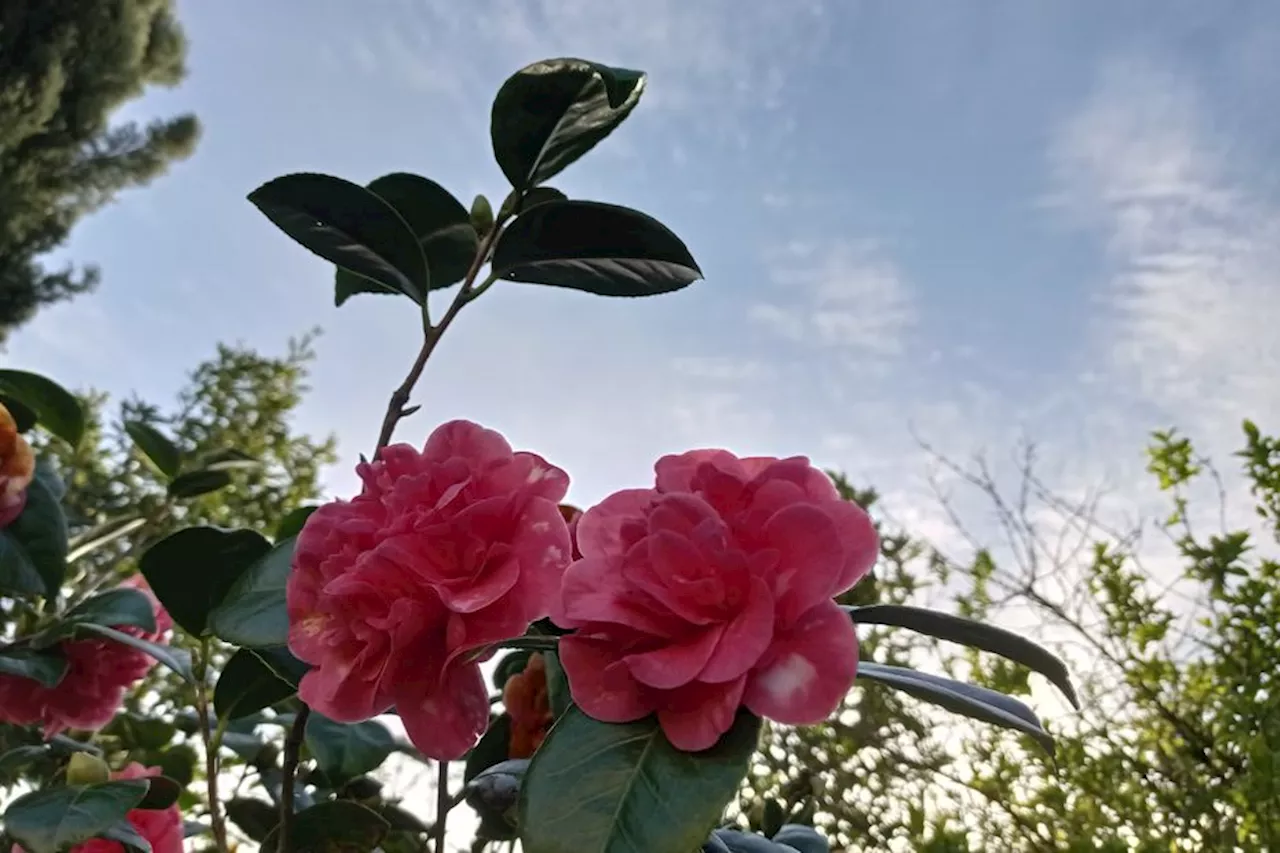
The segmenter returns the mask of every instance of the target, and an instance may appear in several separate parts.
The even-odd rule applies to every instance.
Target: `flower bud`
[[[476,196],[471,207],[470,215],[471,223],[479,235],[483,237],[493,228],[495,220],[491,204],[484,195],[480,194]]]
[[[66,772],[66,778],[68,785],[74,786],[100,784],[110,780],[110,771],[107,765],[102,759],[87,752],[74,752],[70,758]]]

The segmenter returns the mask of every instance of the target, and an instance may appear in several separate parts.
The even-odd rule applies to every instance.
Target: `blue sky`
[[[384,405],[416,351],[417,317],[408,302],[366,296],[335,310],[328,267],[275,230],[243,197],[260,183],[286,171],[321,170],[363,182],[388,171],[414,170],[442,182],[464,201],[480,190],[498,202],[506,191],[488,150],[489,99],[506,75],[533,59],[570,54],[650,72],[646,99],[620,132],[553,182],[571,195],[631,205],[661,218],[687,241],[707,279],[676,295],[632,302],[504,283],[466,311],[440,349],[399,438],[419,442],[437,422],[463,416],[495,427],[571,471],[577,503],[645,481],[658,454],[721,445],[742,453],[806,454],[883,488],[902,517],[930,524],[916,433],[956,455],[985,450],[1002,459],[1023,435],[1041,442],[1049,471],[1067,488],[1103,477],[1129,490],[1148,429],[1175,422],[1219,452],[1233,449],[1242,415],[1275,427],[1280,410],[1280,344],[1269,330],[1280,311],[1280,186],[1273,152],[1280,149],[1280,6],[1259,2],[866,3],[838,0],[751,3],[740,0],[399,0],[179,3],[191,42],[189,80],[128,107],[124,119],[197,111],[206,131],[195,157],[149,188],[130,192],[78,227],[61,256],[102,266],[99,292],[48,312],[12,340],[8,360],[75,384],[163,399],[220,340],[280,351],[289,336],[323,326],[313,384],[299,427],[339,435],[344,462],[327,479],[338,494],[350,490],[356,454],[370,449]]]

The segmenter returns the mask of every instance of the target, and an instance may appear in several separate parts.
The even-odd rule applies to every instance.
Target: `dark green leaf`
[[[202,458],[198,467],[203,471],[247,471],[260,469],[262,465],[261,461],[241,451],[229,448],[208,454]]]
[[[26,548],[11,534],[6,530],[0,530],[0,591],[21,596],[35,596],[44,595],[46,591],[45,583]]]
[[[17,429],[19,433],[26,433],[35,426],[38,420],[36,412],[16,398],[0,392],[0,404],[5,407],[13,418]]]
[[[67,558],[69,564],[106,545],[131,533],[145,525],[147,519],[137,516],[113,519],[75,536],[69,542],[70,549]]]
[[[35,461],[33,476],[45,485],[52,496],[61,504],[66,494],[67,488],[65,483],[56,468],[54,463],[49,456],[42,456]]]
[[[120,713],[101,731],[119,739],[122,746],[127,749],[159,749],[168,745],[177,731],[176,726],[172,723],[156,717],[143,717],[127,713]]]
[[[195,767],[198,757],[193,748],[186,744],[177,744],[161,751],[156,760],[155,764],[160,767],[164,775],[174,780],[184,787],[191,784],[194,778]]]
[[[524,853],[633,853],[637,851],[693,851],[701,846],[741,784],[758,741],[760,719],[742,711],[728,733],[711,749],[698,753],[679,752],[666,740],[654,716],[623,725],[597,722],[575,707],[570,707],[553,727],[534,758],[523,781],[520,800],[520,835]]]
[[[319,256],[391,291],[402,293],[422,305],[430,288],[430,276],[425,256],[412,230],[399,213],[376,193],[351,182],[329,175],[302,173],[283,176],[265,184],[249,195],[249,200],[289,236]]]
[[[183,835],[184,839],[211,833],[211,826],[195,821],[187,820],[183,822]]]
[[[598,202],[554,201],[537,205],[518,217],[499,237],[491,263],[494,274],[510,280],[570,288],[606,296],[638,297],[677,291],[703,276],[685,244],[660,222],[640,212],[623,207]]]
[[[179,675],[188,682],[194,681],[189,653],[184,650],[144,640],[105,626],[86,623],[78,626],[77,634],[82,635],[86,633],[113,640],[144,652]]]
[[[385,726],[373,720],[352,724],[339,723],[313,712],[307,721],[305,739],[307,747],[320,769],[332,780],[339,782],[371,772],[379,767],[394,750],[394,740]]]
[[[292,853],[363,853],[377,848],[389,829],[388,823],[373,810],[349,800],[335,800],[315,805],[300,812],[296,815],[291,837]],[[261,844],[261,853],[273,853],[277,849],[275,829]]]
[[[536,205],[550,201],[561,201],[567,199],[566,195],[561,191],[551,187],[540,186],[523,193],[518,190],[512,190],[504,201],[499,213],[499,218],[504,221]]]
[[[74,633],[76,624],[90,623],[117,628],[127,626],[137,627],[150,634],[156,631],[155,613],[150,597],[139,589],[119,586],[85,600],[70,610],[62,620],[51,628],[41,633],[40,645],[46,645]]]
[[[502,691],[509,678],[522,672],[526,667],[533,652],[527,649],[520,649],[512,652],[499,660],[494,670],[492,681],[497,690]]]
[[[491,139],[497,163],[514,188],[523,191],[544,182],[580,158],[613,131],[633,111],[644,89],[644,72],[605,66],[579,59],[563,58],[532,63],[509,78],[496,95],[491,114]]]
[[[830,843],[812,827],[793,824],[789,824],[782,827],[771,839],[777,844],[785,844],[800,853],[830,853]]]
[[[463,279],[476,258],[479,240],[468,213],[459,200],[434,181],[409,173],[393,173],[378,178],[367,187],[395,209],[407,224],[421,245],[428,262],[430,289],[444,288]],[[350,297],[358,293],[386,293],[391,292],[375,281],[339,267],[336,274],[336,304],[340,306]]]
[[[28,594],[42,593],[52,599],[59,595],[67,567],[68,543],[67,521],[57,493],[57,485],[45,477],[36,476],[28,487],[26,504],[23,511],[0,537],[0,581],[15,585],[30,585],[32,571],[36,572],[41,580],[43,589],[35,591],[13,589]]]
[[[511,735],[511,717],[504,712],[492,720],[487,731],[469,753],[466,758],[464,773],[464,782],[468,782],[480,773],[492,766],[509,759],[509,750]]]
[[[163,810],[173,805],[177,802],[183,788],[176,780],[163,776],[151,776],[146,778],[149,784],[147,793],[136,808],[150,810]]]
[[[209,629],[221,639],[237,645],[251,648],[287,645],[289,628],[285,588],[291,565],[296,538],[291,537],[280,541],[251,565],[227,592],[220,605],[209,615]]]
[[[240,649],[230,658],[219,677],[214,691],[214,708],[218,717],[232,719],[250,714],[275,704],[294,694],[295,688],[284,681],[256,655],[247,649]]]
[[[246,574],[271,547],[265,538],[250,529],[230,530],[202,526],[181,529],[151,546],[141,557],[139,565],[154,593],[178,625],[194,637],[205,636],[211,629],[211,612],[221,604],[241,576]]]
[[[49,754],[49,747],[42,744],[19,746],[0,754],[0,780],[6,780],[5,785],[12,774],[29,766]]]
[[[275,538],[277,542],[297,536],[301,531],[307,520],[319,507],[315,506],[302,506],[291,511],[280,521],[275,533]]]
[[[152,853],[151,845],[134,827],[128,820],[121,820],[99,833],[98,837],[121,843],[128,849],[143,853]]]
[[[766,798],[763,803],[762,818],[760,829],[763,835],[770,838],[777,834],[782,827],[786,819],[786,814],[782,805],[775,798]]]
[[[845,608],[855,623],[883,625],[901,627],[940,639],[993,653],[1025,666],[1043,675],[1061,690],[1074,707],[1079,709],[1080,705],[1066,666],[1058,657],[1032,641],[1006,630],[984,623],[923,608],[898,605],[871,605]]]
[[[256,842],[262,842],[278,824],[279,810],[271,804],[261,800],[249,798],[233,798],[226,803],[226,814],[246,836]]]
[[[55,687],[65,675],[68,667],[68,661],[59,651],[52,649],[40,651],[21,645],[0,650],[0,673],[32,680],[47,688]]]
[[[558,719],[568,708],[572,702],[568,679],[563,668],[559,663],[558,654],[553,652],[543,652],[546,669],[546,675],[549,705],[554,718]]]
[[[179,472],[182,461],[182,453],[174,443],[151,425],[142,421],[125,421],[124,426],[126,432],[144,456],[155,468],[158,472],[168,479],[173,479]]]
[[[529,758],[504,761],[486,768],[465,784],[464,799],[481,820],[477,836],[491,840],[511,840],[517,838],[520,792],[523,778],[530,764]]]
[[[248,649],[280,679],[291,686],[296,690],[302,678],[310,669],[309,665],[295,657],[286,646],[270,646]]]
[[[392,831],[400,831],[418,834],[424,834],[430,831],[430,827],[416,816],[402,808],[392,805],[383,805],[378,808],[379,813],[388,823]]]
[[[55,853],[96,836],[125,819],[127,813],[141,801],[149,786],[145,779],[111,781],[97,785],[47,788],[23,795],[10,803],[3,816],[6,832],[30,853]]]
[[[172,497],[180,499],[189,499],[220,490],[232,484],[232,477],[230,471],[223,469],[216,469],[212,470],[204,469],[181,474],[172,480],[168,487],[168,494]]]
[[[1054,752],[1054,740],[1043,728],[1038,718],[1026,705],[1017,700],[993,690],[899,667],[859,661],[857,679],[878,682],[963,716],[1021,732],[1030,736],[1052,756]]]
[[[50,432],[75,447],[81,442],[85,428],[85,416],[80,403],[76,397],[60,385],[43,376],[25,371],[0,369],[0,393],[17,401],[35,414],[38,423]]]

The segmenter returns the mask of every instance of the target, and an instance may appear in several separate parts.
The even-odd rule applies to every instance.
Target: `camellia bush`
[[[478,424],[456,420],[434,427],[422,444],[392,443],[432,352],[465,308],[498,285],[552,285],[613,297],[646,297],[685,288],[702,277],[686,244],[653,217],[621,206],[569,198],[546,183],[612,133],[635,108],[645,88],[645,75],[571,58],[528,65],[503,84],[492,106],[492,150],[512,189],[496,212],[482,195],[468,209],[438,183],[410,173],[391,173],[363,186],[327,174],[288,174],[253,190],[248,199],[288,237],[335,265],[336,304],[367,292],[403,298],[422,323],[422,348],[388,403],[355,497],[289,513],[274,534],[196,524],[150,539],[138,512],[90,525],[64,511],[64,482],[77,476],[34,454],[28,431],[38,429],[73,447],[83,440],[86,419],[77,398],[45,376],[0,369],[0,720],[5,724],[0,783],[17,786],[3,813],[3,830],[16,852],[137,850],[175,853],[185,843],[228,853],[238,832],[268,851],[443,851],[448,813],[465,802],[478,813],[477,848],[518,839],[525,853],[827,852],[829,845],[800,815],[769,802],[762,835],[735,827],[731,806],[754,760],[762,719],[799,727],[826,721],[856,684],[899,690],[964,716],[1022,733],[1052,752],[1053,742],[1026,705],[999,692],[908,669],[858,660],[858,625],[896,626],[996,654],[1043,674],[1075,702],[1065,666],[1041,647],[996,627],[937,612],[900,605],[839,606],[834,599],[868,576],[879,554],[877,529],[866,512],[805,458],[740,458],[726,450],[694,450],[657,459],[653,482],[630,484],[584,512],[565,504],[570,473]],[[193,459],[154,425],[132,421],[126,431],[175,505],[235,485],[234,472],[256,462],[234,446]],[[429,822],[385,797],[369,775],[396,749],[438,765],[437,803]],[[84,585],[77,565],[104,552],[137,571],[106,585]],[[375,717],[397,714],[411,744],[399,744]],[[160,692],[150,671],[158,661],[180,687]],[[263,790],[268,801],[243,796],[246,777]],[[170,759],[199,750],[199,771]],[[449,291],[442,314],[431,311],[433,291]],[[461,789],[449,774],[450,762],[465,762]]]

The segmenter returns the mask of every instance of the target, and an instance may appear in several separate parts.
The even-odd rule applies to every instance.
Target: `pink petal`
[[[856,674],[858,653],[857,637],[851,620],[833,601],[827,601],[812,609],[784,633],[776,634],[766,662],[750,675],[745,694],[745,704],[754,713],[789,725],[810,725],[823,721],[834,712],[853,683]]]
[[[670,641],[656,649],[627,656],[623,659],[637,681],[652,688],[667,689],[679,687],[693,680],[705,666],[717,648],[723,630],[721,626],[712,625],[681,641]]]
[[[441,425],[432,432],[424,446],[423,457],[430,462],[441,462],[456,457],[465,458],[477,468],[494,462],[510,460],[513,455],[512,447],[501,434],[466,420],[455,420]]]
[[[771,591],[761,578],[752,577],[744,606],[726,627],[713,654],[698,677],[700,681],[718,683],[730,681],[741,677],[758,664],[773,640],[774,624],[774,600]]]
[[[438,690],[430,690],[421,682],[406,682],[395,687],[395,706],[411,742],[426,756],[443,761],[459,759],[474,746],[487,727],[489,719],[489,703],[484,679],[477,664],[451,666],[446,672]]]
[[[764,539],[780,554],[772,589],[777,599],[777,616],[779,624],[786,625],[817,604],[830,598],[842,575],[845,553],[839,533],[830,515],[820,507],[807,504],[795,504],[780,511],[769,519],[763,532]]]
[[[569,682],[572,699],[587,715],[599,721],[616,723],[629,722],[646,716],[653,711],[642,687],[632,676],[625,663],[617,659],[612,645],[607,641],[575,635],[569,635],[562,638],[559,645],[559,657]]]
[[[554,604],[559,597],[561,584],[572,557],[572,546],[568,527],[556,503],[540,498],[534,498],[526,509],[517,534],[511,543],[514,558],[519,562],[519,578],[514,594],[521,605],[527,621],[531,622],[551,614]]]
[[[745,474],[737,457],[728,451],[721,449],[701,449],[662,457],[655,463],[656,487],[659,492],[686,492],[691,490],[694,477],[699,467],[708,463],[727,473],[738,474],[740,479],[746,479]]]
[[[379,691],[379,678],[366,678],[363,673],[355,673],[350,662],[339,662],[329,658],[321,667],[310,670],[302,679],[299,685],[299,697],[304,702],[327,717],[339,722],[360,722],[384,712],[390,708],[393,702]]]
[[[552,616],[554,622],[564,628],[573,628],[591,622],[614,623],[659,636],[668,636],[682,625],[682,621],[660,612],[648,595],[630,588],[626,583],[621,570],[621,558],[585,558],[570,565],[563,576],[560,607]]]
[[[680,751],[695,752],[710,749],[732,726],[743,696],[746,679],[742,677],[728,682],[712,685],[697,681],[674,693],[672,703],[658,711],[659,724],[670,743]]]
[[[873,521],[866,511],[852,502],[841,501],[837,503],[822,504],[821,508],[827,513],[835,525],[844,549],[844,564],[841,572],[828,594],[833,597],[851,588],[871,571],[879,556],[879,538]]]
[[[601,557],[623,553],[632,542],[623,540],[623,525],[643,520],[645,513],[657,497],[657,493],[647,489],[630,489],[616,492],[585,512],[579,521],[577,531],[579,551],[586,557]]]

